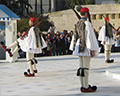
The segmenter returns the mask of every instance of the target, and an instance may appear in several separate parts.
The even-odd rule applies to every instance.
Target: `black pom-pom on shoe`
[[[93,86],[91,87],[93,90],[97,90],[97,86]]]
[[[2,45],[4,45],[4,42],[2,40],[0,43]]]
[[[28,73],[26,72],[24,72],[24,75],[28,75]]]
[[[30,73],[30,69],[28,69],[27,72]]]

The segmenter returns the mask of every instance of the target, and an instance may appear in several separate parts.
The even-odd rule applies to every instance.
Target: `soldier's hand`
[[[22,40],[24,40],[24,38],[22,37],[19,38]]]
[[[118,35],[118,31],[115,31],[115,34]]]
[[[103,45],[104,44],[107,42],[103,41]]]
[[[91,57],[94,57],[95,53],[94,55],[94,51],[91,51]]]

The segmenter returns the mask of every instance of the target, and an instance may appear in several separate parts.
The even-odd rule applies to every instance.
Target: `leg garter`
[[[89,70],[89,68],[80,68],[77,70],[77,74],[75,75],[84,77],[85,75],[84,74],[84,70]],[[80,72],[81,70],[81,74]]]

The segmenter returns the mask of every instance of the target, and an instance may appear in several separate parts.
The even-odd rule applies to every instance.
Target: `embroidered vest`
[[[75,50],[75,46],[78,39],[80,39],[79,44],[79,53],[82,52],[84,52],[86,44],[85,43],[85,19],[80,19],[77,23],[75,27],[74,38],[75,38],[74,41],[74,48]]]
[[[112,28],[110,24],[107,23],[105,24],[106,28],[106,36],[110,38],[113,38],[113,33]]]
[[[42,40],[39,28],[35,26],[34,28],[36,40],[36,44],[38,48],[39,46],[39,39],[40,41],[41,46],[43,46],[42,41]]]

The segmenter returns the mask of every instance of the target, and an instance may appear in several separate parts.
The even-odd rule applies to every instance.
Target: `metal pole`
[[[41,0],[40,4],[41,4],[40,8],[41,10],[41,14],[43,14],[43,10],[42,5],[43,7],[42,2],[42,0]]]
[[[37,13],[37,0],[35,0],[35,10]]]
[[[51,0],[49,0],[49,12],[51,12]]]

